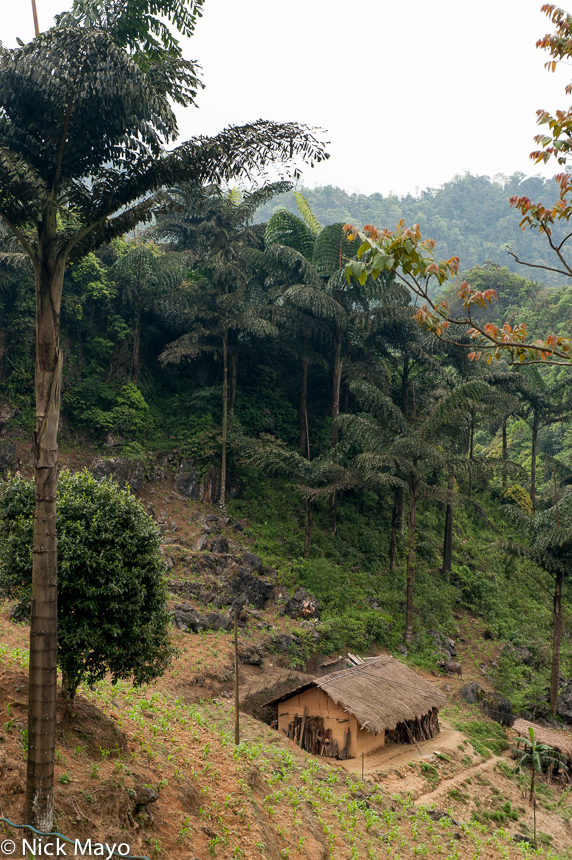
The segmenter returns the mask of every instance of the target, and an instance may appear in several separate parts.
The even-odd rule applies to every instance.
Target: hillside
[[[489,260],[527,277],[528,273],[507,254],[506,246],[512,248],[521,259],[537,264],[548,262],[547,247],[542,237],[530,232],[523,233],[519,226],[521,215],[510,208],[509,201],[513,195],[530,197],[533,202],[541,201],[547,206],[558,198],[557,184],[539,177],[526,177],[522,174],[494,177],[466,174],[457,176],[439,188],[421,189],[417,194],[400,197],[393,195],[349,193],[335,186],[300,188],[317,220],[323,225],[339,222],[350,223],[359,228],[366,224],[372,224],[379,228],[393,229],[402,217],[407,225],[420,224],[423,236],[436,240],[439,259],[460,256],[461,269],[469,269]],[[298,215],[298,210],[293,194],[289,192],[278,196],[258,210],[256,220],[265,223],[280,206]],[[549,286],[562,286],[562,278],[547,271],[535,272],[535,277]],[[555,238],[561,233],[557,227]]]
[[[526,773],[514,774],[508,750],[514,731],[504,729],[458,697],[462,684],[474,680],[489,690],[505,637],[492,636],[485,620],[460,604],[442,629],[455,636],[456,656],[463,665],[463,680],[440,678],[433,668],[439,653],[419,643],[407,660],[446,694],[449,703],[441,713],[442,733],[430,743],[382,750],[362,761],[338,762],[311,757],[252,714],[262,715],[259,706],[277,692],[296,686],[322,657],[330,655],[327,611],[320,622],[304,621],[304,610],[283,611],[294,581],[286,588],[278,555],[268,553],[268,521],[260,521],[258,507],[247,499],[229,504],[232,521],[226,524],[216,509],[180,495],[172,472],[159,481],[142,480],[137,493],[162,528],[176,626],[172,633],[179,654],[167,674],[153,685],[137,690],[126,683],[83,686],[71,716],[60,703],[58,722],[56,811],[58,832],[75,839],[128,844],[132,854],[178,858],[237,857],[306,858],[402,856],[403,851],[463,858],[514,858],[522,856],[524,843],[514,844],[513,834],[531,835],[532,814],[524,795],[528,780]],[[22,813],[26,705],[27,625],[10,621],[5,603],[1,623],[3,730],[0,743],[2,790],[0,815],[19,822]],[[565,783],[540,783],[537,822],[541,843],[538,856],[569,857],[571,808]],[[240,616],[240,651],[241,745],[234,747],[232,630],[229,604],[248,589]],[[66,448],[62,462],[77,469],[91,460],[96,451]],[[30,471],[25,444],[16,440],[22,473]],[[276,513],[288,531],[275,530],[276,546],[291,529],[278,509]],[[363,648],[356,639],[355,647],[363,653],[381,653],[379,644]],[[352,615],[340,607],[340,622],[347,624]],[[319,645],[312,648],[308,633],[318,633]],[[419,618],[428,611],[418,602]],[[458,533],[460,548],[468,540]]]
[[[151,232],[135,239],[119,239],[67,267],[60,324],[63,365],[59,466],[128,484],[143,506],[110,488],[132,508],[151,545],[165,652],[171,638],[179,650],[171,669],[143,690],[109,680],[82,687],[74,718],[60,705],[57,799],[60,832],[120,836],[123,827],[140,854],[196,857],[311,856],[327,858],[439,853],[466,858],[516,856],[531,837],[531,812],[524,797],[529,771],[512,774],[511,733],[486,715],[518,718],[567,740],[572,722],[572,623],[569,568],[572,559],[568,369],[470,361],[465,342],[442,343],[418,326],[410,295],[391,271],[365,286],[346,280],[342,259],[354,252],[338,223],[320,227],[288,214],[272,219],[272,242],[261,225],[251,223],[254,201],[209,191],[199,203],[190,187],[184,204],[164,211]],[[265,704],[322,671],[321,663],[351,653],[359,658],[389,653],[447,694],[436,742],[387,748],[364,759],[316,761],[269,727],[277,715]],[[34,290],[31,268],[21,256],[6,253],[0,259],[0,471],[7,477],[34,478],[29,438],[36,423]],[[132,546],[130,527],[106,529],[106,512],[81,519],[68,543],[60,526],[60,570],[73,570],[81,589],[96,589],[86,571],[98,569],[118,608],[132,621],[147,592],[143,587],[128,601],[130,560],[101,563],[109,534],[122,551]],[[6,783],[1,816],[22,820],[27,622],[10,619],[10,605],[3,603]],[[567,326],[572,314],[570,288],[542,287],[490,262],[470,270],[474,282],[498,291],[497,317],[541,328]],[[26,484],[26,506],[12,505],[21,480],[0,485],[0,589],[22,599],[31,572],[34,490]],[[567,783],[558,772],[553,780],[537,779],[539,844],[563,857],[570,843]],[[233,611],[239,623],[240,695],[246,746],[233,750]],[[126,635],[118,618],[103,619],[117,665],[144,636]],[[75,603],[65,618],[80,666],[96,652],[84,612],[83,650],[77,648]],[[101,541],[79,565],[88,532]],[[437,668],[442,661],[460,663],[448,679]],[[455,299],[456,280],[444,283]],[[165,587],[173,623],[165,611]]]

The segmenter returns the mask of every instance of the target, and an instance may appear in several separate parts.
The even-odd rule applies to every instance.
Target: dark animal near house
[[[448,675],[456,675],[460,678],[462,678],[462,667],[460,663],[449,661],[444,661],[436,663],[439,667],[444,668]]]

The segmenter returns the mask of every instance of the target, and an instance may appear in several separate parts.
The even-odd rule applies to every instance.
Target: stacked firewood
[[[311,717],[306,719],[301,747],[311,754],[334,758],[347,758],[347,750],[349,746],[349,727],[346,732],[344,747],[346,754],[339,753],[337,740],[332,736],[332,728],[325,729],[323,718],[319,717]],[[287,737],[299,744],[303,721],[303,717],[295,716],[293,720],[289,723],[285,733]]]

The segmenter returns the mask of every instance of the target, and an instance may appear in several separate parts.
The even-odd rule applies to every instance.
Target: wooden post
[[[39,26],[36,5],[36,0],[32,0],[32,7],[34,23],[35,33],[36,36],[39,35]]]
[[[409,726],[406,720],[404,720],[404,722],[408,735],[415,745],[419,753],[421,754],[421,751],[413,734],[409,727]]]
[[[239,681],[238,658],[238,642],[237,637],[238,615],[238,611],[235,607],[234,618],[234,641],[235,663],[235,743],[237,746],[240,742],[239,713]]]
[[[303,739],[307,715],[307,706],[305,706],[304,709],[301,727],[299,742],[299,745],[302,749]]]
[[[362,750],[362,782],[364,778],[364,753]]]

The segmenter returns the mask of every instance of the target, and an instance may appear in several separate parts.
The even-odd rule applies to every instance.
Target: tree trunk
[[[237,368],[238,358],[237,354],[233,351],[230,356],[231,368],[231,375],[230,392],[228,409],[229,415],[234,416],[236,395],[237,377]]]
[[[392,512],[391,531],[389,553],[389,571],[393,570],[395,566],[396,553],[397,547],[397,530],[399,510],[399,502],[398,495],[400,487],[395,491],[394,503]]]
[[[406,355],[403,362],[401,393],[401,410],[404,417],[407,421],[408,415],[409,383],[409,374],[410,370],[409,359]],[[397,491],[398,512],[397,517],[397,521],[400,534],[403,535],[405,530],[405,489],[401,486]]]
[[[332,418],[331,439],[331,447],[333,448],[337,445],[339,438],[339,433],[336,419],[339,414],[339,408],[340,390],[342,371],[342,350],[343,334],[341,329],[336,328],[334,343],[333,374],[332,401],[331,414]],[[335,535],[336,529],[336,492],[334,491],[330,494],[329,509],[330,528],[333,535]]]
[[[62,667],[62,685],[63,698],[69,710],[73,705],[75,697],[81,678],[79,675],[72,676]]]
[[[531,497],[533,512],[535,508],[536,486],[536,470],[537,448],[537,442],[539,418],[537,409],[535,407],[533,415],[532,441],[531,462],[531,473],[530,496]]]
[[[226,501],[226,472],[227,450],[228,409],[228,330],[225,325],[223,336],[223,380],[222,403],[222,441],[221,464],[221,483],[219,504],[224,513]]]
[[[304,559],[310,558],[309,557],[311,542],[312,531],[313,511],[311,499],[306,499],[305,506],[305,511],[306,515],[305,520]]]
[[[474,416],[475,418],[474,407],[470,411],[470,423],[469,446],[469,460],[468,483],[468,494],[469,498],[472,498],[472,464],[474,449]]]
[[[502,422],[502,458],[503,462],[502,473],[502,486],[505,490],[507,486],[507,469],[506,465],[508,457],[507,438],[507,420],[505,417]]]
[[[139,306],[136,304],[136,312],[133,335],[132,369],[131,374],[133,382],[137,387],[138,381],[140,365],[140,313]]]
[[[340,390],[342,371],[342,344],[343,336],[341,330],[337,327],[334,342],[333,371],[331,417],[332,417],[331,440],[331,448],[338,444],[339,434],[336,419],[339,413]]]
[[[413,635],[413,591],[415,572],[415,528],[416,514],[417,492],[417,480],[411,479],[410,484],[408,529],[407,582],[406,613],[405,642],[406,646],[411,646]]]
[[[452,548],[453,526],[454,483],[455,467],[451,466],[449,474],[445,522],[442,572],[448,583],[450,578],[452,563]]]
[[[310,450],[308,434],[307,399],[308,369],[308,358],[302,358],[301,363],[302,374],[300,391],[299,414],[299,441],[298,448],[300,455],[304,456],[307,452],[307,458],[310,459]],[[304,338],[304,347],[307,348],[308,338]]]
[[[35,500],[33,550],[33,568],[30,643],[27,776],[24,821],[42,832],[53,830],[53,802],[57,677],[57,563],[56,496],[58,469],[58,435],[62,366],[62,357],[59,346],[60,309],[65,261],[55,259],[55,214],[52,221],[48,217],[42,226],[38,246],[39,263],[35,267],[36,307],[36,359],[35,382],[36,404],[36,427],[33,437],[33,448],[35,468]]]
[[[556,575],[553,603],[553,641],[550,692],[550,705],[552,716],[555,717],[557,708],[560,668],[560,653],[562,630],[562,595],[563,575],[563,571],[558,571]]]

